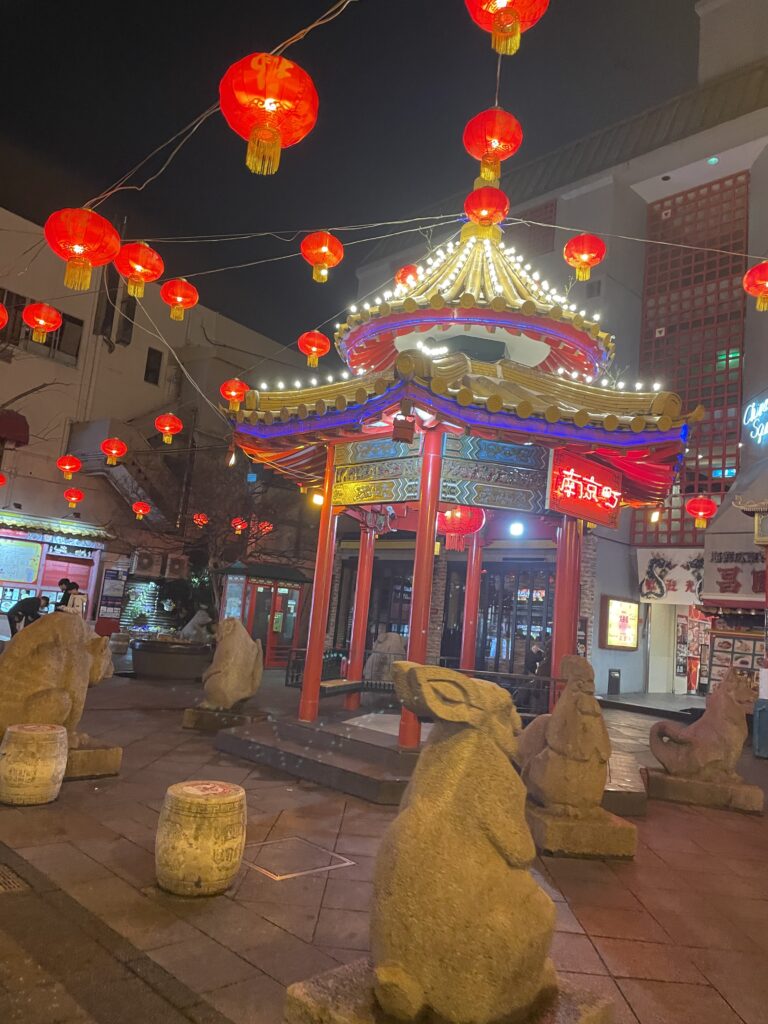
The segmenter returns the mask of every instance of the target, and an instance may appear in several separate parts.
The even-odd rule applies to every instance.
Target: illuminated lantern
[[[87,290],[90,286],[93,266],[102,266],[112,261],[120,250],[120,240],[118,232],[104,217],[92,210],[67,208],[51,214],[45,223],[44,232],[47,243],[54,253],[67,262],[64,283],[67,288],[80,291]]]
[[[7,310],[4,304],[0,302],[0,331],[7,325],[9,317]]]
[[[229,402],[229,410],[233,412],[237,412],[249,389],[245,383],[235,377],[226,381],[220,386],[220,395]]]
[[[763,262],[754,266],[748,270],[743,280],[743,286],[746,292],[757,298],[757,303],[756,307],[758,311],[763,312],[768,311],[768,262]]]
[[[279,167],[281,150],[301,142],[316,124],[319,100],[312,78],[298,65],[283,57],[265,53],[253,53],[231,65],[221,80],[219,92],[221,111],[230,128],[247,141],[246,165],[251,172],[263,175],[275,174]]]
[[[326,335],[319,331],[313,330],[302,333],[298,340],[298,347],[301,352],[307,356],[307,363],[308,367],[317,367],[319,358],[327,355],[330,350],[331,344]]]
[[[143,297],[146,283],[150,283],[157,280],[164,273],[164,263],[162,258],[157,252],[144,242],[133,242],[123,245],[114,260],[114,265],[117,270],[127,281],[127,290],[129,295],[138,298]]]
[[[160,297],[170,308],[170,319],[177,321],[183,321],[185,310],[195,307],[199,300],[199,294],[197,288],[182,277],[165,282],[160,288]]]
[[[63,317],[59,311],[44,303],[33,303],[24,308],[22,315],[24,322],[32,331],[32,340],[44,344],[47,334],[57,330],[61,325]]]
[[[248,527],[248,522],[241,518],[237,517],[232,519],[231,525],[234,530],[236,535],[241,535],[243,531]]]
[[[417,283],[418,277],[418,267],[413,264],[407,264],[402,267],[395,273],[394,277],[395,283],[403,288],[413,287]]]
[[[0,487],[5,486],[7,483],[7,477],[1,471],[0,473]]]
[[[120,438],[109,438],[103,441],[100,447],[106,458],[107,465],[112,466],[117,465],[118,460],[124,456],[128,450],[127,446]]]
[[[523,140],[522,127],[516,118],[499,107],[495,107],[484,111],[474,117],[467,123],[463,135],[463,143],[468,155],[481,162],[480,177],[488,181],[495,181],[499,179],[501,171],[501,162],[513,156],[519,149]]]
[[[133,502],[132,510],[135,514],[136,519],[139,520],[143,519],[147,515],[149,515],[151,511],[151,507],[147,502],[141,501]]]
[[[344,248],[341,241],[327,231],[318,231],[305,236],[300,246],[302,256],[313,268],[313,281],[324,284],[328,279],[328,270],[338,265],[344,257]]]
[[[74,473],[78,472],[82,469],[82,464],[80,459],[70,454],[65,454],[58,459],[56,463],[57,467],[63,474],[65,480],[71,480]]]
[[[257,525],[257,531],[260,536],[264,536],[274,531],[274,524],[269,521],[260,521]]]
[[[479,508],[463,506],[458,506],[443,513],[439,511],[437,519],[437,532],[446,535],[446,550],[464,550],[466,538],[480,531],[485,524],[486,520],[485,512]]]
[[[200,512],[193,514],[193,521],[196,526],[201,529],[208,524],[209,520],[208,516],[205,513]]]
[[[695,525],[696,529],[705,529],[707,526],[707,521],[717,513],[718,507],[716,503],[710,498],[702,495],[687,500],[685,507],[687,513],[695,518]]]
[[[513,55],[518,51],[522,34],[538,22],[547,10],[549,5],[549,0],[465,0],[466,6],[474,22],[485,31],[490,32],[493,49],[502,55]]]
[[[576,270],[576,277],[578,281],[586,281],[590,279],[591,269],[603,261],[606,254],[606,245],[598,236],[591,234],[581,234],[569,240],[564,247],[563,255],[566,262]]]
[[[173,439],[173,435],[180,433],[183,428],[183,423],[180,418],[170,413],[159,415],[155,420],[155,429],[161,433],[165,444],[171,444]]]
[[[70,508],[76,508],[79,502],[83,500],[84,496],[83,492],[76,488],[69,488],[64,493],[64,497]]]
[[[488,185],[475,190],[467,196],[464,206],[465,212],[470,221],[480,225],[487,226],[500,223],[508,215],[510,205],[508,197],[499,189]]]

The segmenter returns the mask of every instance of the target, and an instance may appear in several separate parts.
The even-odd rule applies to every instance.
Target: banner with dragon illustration
[[[704,567],[704,553],[702,549],[677,548],[637,549],[640,601],[647,603],[666,603],[678,605],[700,604]]]

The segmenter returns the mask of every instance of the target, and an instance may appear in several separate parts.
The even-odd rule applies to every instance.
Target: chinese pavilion
[[[407,653],[412,662],[426,661],[436,535],[440,512],[456,525],[465,513],[469,540],[460,667],[473,670],[483,554],[480,531],[485,518],[511,511],[519,515],[555,517],[558,532],[552,644],[553,675],[563,656],[576,650],[581,536],[584,522],[616,527],[621,507],[659,506],[668,495],[681,460],[689,423],[701,417],[700,409],[685,417],[678,396],[665,392],[628,393],[601,386],[600,380],[613,355],[613,340],[595,321],[587,322],[504,242],[501,226],[471,215],[456,239],[435,249],[423,268],[416,268],[372,305],[354,308],[335,334],[336,348],[352,373],[351,379],[306,391],[249,392],[235,418],[236,442],[250,458],[294,479],[302,487],[317,487],[323,494],[306,660],[298,716],[305,723],[317,718],[337,523],[342,514],[360,523],[360,543],[347,679],[361,681],[376,536],[394,522],[416,534]],[[403,710],[399,738],[401,749],[418,748],[421,731],[417,717]],[[358,694],[347,696],[348,709],[360,703]]]

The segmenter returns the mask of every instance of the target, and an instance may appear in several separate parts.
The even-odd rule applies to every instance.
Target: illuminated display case
[[[632,651],[637,650],[639,642],[639,623],[640,603],[631,600],[603,595],[601,602],[599,645],[602,649],[622,651]]]

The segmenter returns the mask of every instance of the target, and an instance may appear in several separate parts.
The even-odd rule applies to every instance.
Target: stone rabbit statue
[[[225,710],[255,695],[261,684],[263,673],[263,654],[261,641],[252,639],[240,620],[235,618],[226,618],[216,627],[217,645],[213,660],[203,676],[205,698],[198,707],[208,709]]]
[[[397,695],[411,712],[432,715],[437,722],[421,754],[397,817],[385,835],[376,861],[371,929],[375,995],[383,1010],[399,1020],[414,1021],[422,1015],[454,1024],[486,1024],[522,1020],[556,993],[556,978],[548,956],[554,924],[554,905],[528,871],[536,852],[525,819],[525,790],[511,762],[522,724],[509,694],[493,684],[437,667],[396,661],[392,669]]]

